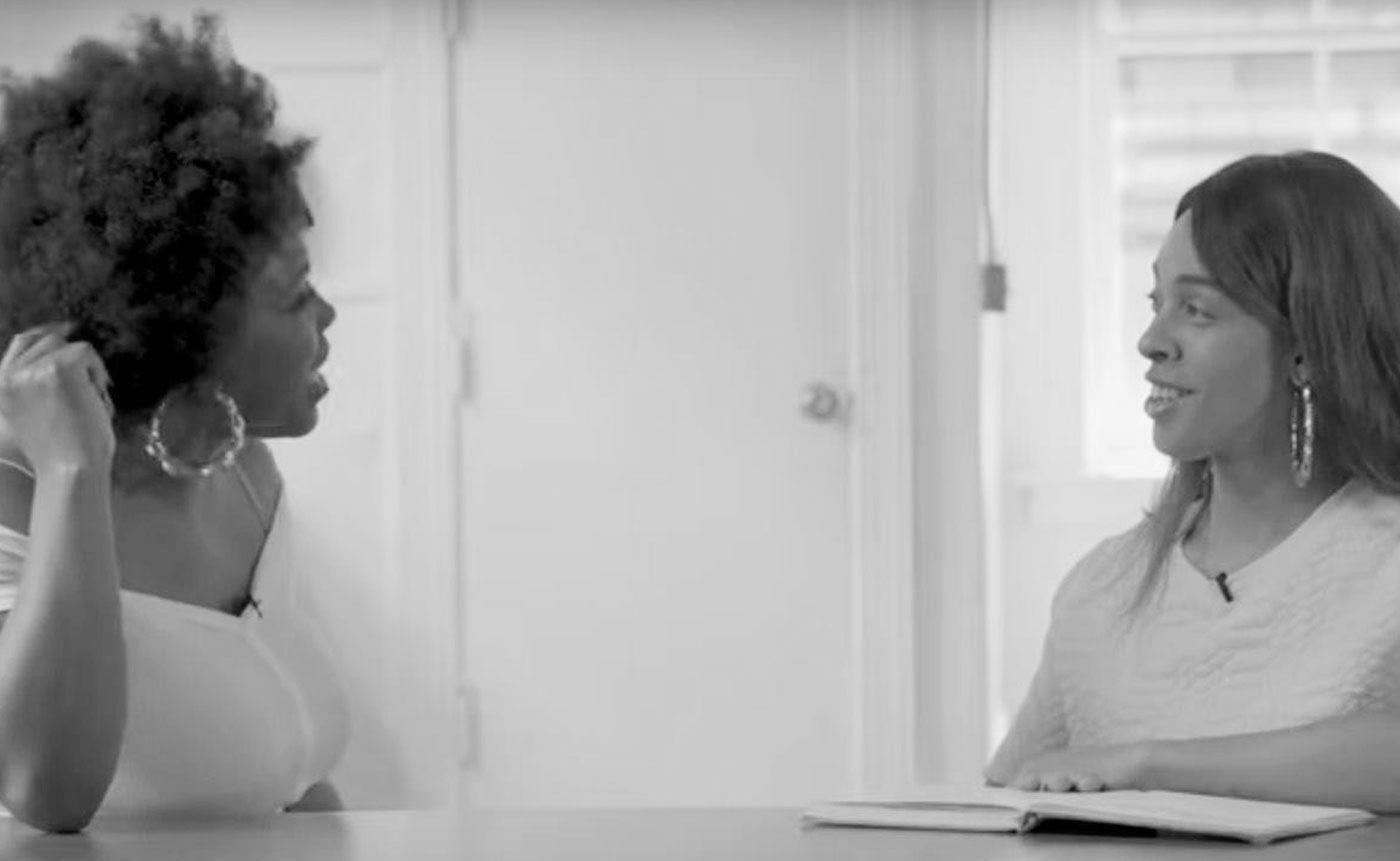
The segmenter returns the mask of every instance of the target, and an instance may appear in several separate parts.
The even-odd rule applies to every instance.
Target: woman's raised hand
[[[75,326],[71,321],[40,325],[15,335],[0,359],[0,415],[36,474],[52,468],[110,468],[115,446],[112,403],[107,392],[111,380],[100,357],[88,343],[67,341]]]

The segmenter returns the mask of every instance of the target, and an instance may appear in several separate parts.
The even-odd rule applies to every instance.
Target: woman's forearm
[[[1368,713],[1334,718],[1296,728],[1214,738],[1150,742],[1140,788],[1235,796],[1274,801],[1352,807],[1381,812],[1400,812],[1400,714]]]
[[[112,520],[110,479],[106,470],[75,468],[42,473],[37,479],[31,509],[28,552],[16,602],[0,630],[0,800],[18,817],[43,830],[68,831],[83,829],[104,798],[115,770],[126,720],[126,666]]]

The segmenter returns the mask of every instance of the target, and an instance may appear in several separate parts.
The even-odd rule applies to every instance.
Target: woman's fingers
[[[110,417],[116,413],[108,392],[109,379],[103,362],[91,345],[83,341],[78,341],[65,344],[48,356],[47,361],[51,361],[62,375],[75,382],[80,380],[89,386]]]
[[[1096,776],[1085,774],[1073,775],[1072,781],[1076,790],[1082,792],[1098,792],[1104,790],[1104,785],[1102,780]]]
[[[106,372],[96,351],[85,341],[64,343],[45,356],[48,360],[61,369],[72,369],[101,390],[104,386]]]
[[[64,337],[55,333],[50,333],[44,335],[33,342],[15,357],[16,367],[30,364],[46,355],[54,352],[69,343]]]
[[[1073,788],[1074,784],[1070,776],[1062,774],[1052,776],[1047,780],[1043,780],[1042,784],[1047,791],[1058,792],[1068,792]]]
[[[1042,775],[1031,773],[1022,773],[1009,785],[1013,788],[1024,791],[1040,791],[1063,792],[1077,791],[1084,792],[1098,792],[1104,790],[1105,785],[1101,778],[1091,774],[1058,774]]]
[[[89,379],[100,397],[110,417],[115,417],[115,407],[109,393],[110,383],[110,378],[107,374],[105,367],[94,353],[93,363],[89,365],[88,370]]]
[[[15,335],[8,346],[0,363],[10,365],[27,363],[36,357],[52,351],[67,342],[67,338],[77,326],[73,321],[59,321],[33,327]]]
[[[39,338],[45,335],[62,331],[64,326],[71,326],[71,321],[55,321],[34,326],[17,333],[12,338],[10,344],[10,351],[16,351],[21,350]]]

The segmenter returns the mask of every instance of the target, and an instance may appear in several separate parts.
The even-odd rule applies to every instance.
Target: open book
[[[1238,839],[1258,843],[1364,825],[1376,819],[1373,813],[1356,809],[1278,803],[1174,792],[1129,790],[1088,793],[1031,792],[993,787],[932,786],[920,788],[914,796],[897,799],[838,802],[815,805],[804,812],[803,819],[808,824],[967,831],[1027,832],[1046,820],[1063,820],[1154,829]]]

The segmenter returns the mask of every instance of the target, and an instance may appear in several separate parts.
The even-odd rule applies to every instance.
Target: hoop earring
[[[1308,484],[1312,476],[1314,457],[1314,416],[1312,387],[1308,382],[1293,388],[1290,416],[1290,434],[1292,471],[1295,485],[1301,489]]]
[[[232,465],[245,443],[245,422],[235,402],[220,386],[216,386],[213,393],[215,399],[225,411],[229,426],[229,437],[217,446],[208,460],[202,463],[193,463],[182,460],[170,451],[162,436],[162,426],[173,394],[167,394],[157,406],[147,426],[145,452],[158,462],[166,474],[175,477],[207,477],[217,469],[226,469]]]

